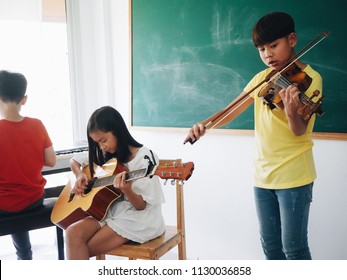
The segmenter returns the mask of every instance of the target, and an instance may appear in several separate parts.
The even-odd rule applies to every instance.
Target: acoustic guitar
[[[116,174],[127,169],[121,163],[117,163],[117,159],[112,159],[101,166],[96,166],[95,171],[95,177],[91,179],[88,166],[82,170],[90,180],[83,194],[78,196],[71,192],[74,182],[69,181],[60,194],[51,214],[51,221],[58,226],[65,230],[71,224],[88,216],[93,216],[97,221],[102,221],[105,217],[108,209],[113,202],[121,198],[123,194],[120,189],[114,187],[113,182]],[[146,177],[158,176],[163,179],[168,179],[185,181],[189,179],[194,169],[194,162],[181,163],[181,160],[160,160],[158,165],[154,165],[150,161],[147,167],[132,171],[127,172],[126,177],[126,181],[131,181]]]

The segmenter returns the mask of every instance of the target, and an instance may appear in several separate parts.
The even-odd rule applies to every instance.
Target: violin
[[[275,70],[270,73],[266,79],[270,80],[260,91],[258,95],[263,101],[267,105],[272,109],[276,108],[276,107],[283,111],[284,105],[279,94],[279,91],[284,88],[284,89],[291,85],[295,85],[299,91],[299,99],[304,105],[298,113],[301,115],[305,112],[307,113],[304,117],[305,121],[306,120],[310,119],[313,114],[315,113],[321,117],[324,113],[322,109],[322,101],[323,97],[321,97],[314,103],[313,98],[318,96],[321,93],[317,90],[314,91],[311,97],[309,97],[303,93],[308,89],[312,82],[312,78],[300,69],[296,63],[294,63],[289,66],[281,73],[277,73]]]

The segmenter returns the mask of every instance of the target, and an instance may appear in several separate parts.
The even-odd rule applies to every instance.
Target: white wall
[[[253,136],[244,136],[211,132],[194,145],[182,145],[187,130],[152,129],[148,130],[132,128],[131,131],[135,138],[154,150],[162,158],[181,158],[185,161],[194,161],[195,167],[193,175],[185,185],[185,204],[187,239],[187,254],[189,259],[263,259],[258,236],[258,228],[253,200],[252,185],[252,156],[254,140]],[[129,11],[128,0],[68,0],[67,6],[70,11],[70,23],[75,33],[74,44],[78,64],[73,67],[76,90],[83,89],[81,92],[75,91],[75,98],[82,99],[83,108],[79,110],[79,122],[76,126],[79,131],[85,131],[85,122],[93,110],[102,105],[114,105],[130,124],[130,80]],[[316,140],[314,149],[318,177],[314,189],[314,198],[310,220],[309,235],[312,254],[314,259],[347,259],[347,189],[346,185],[347,141]],[[173,188],[169,184],[164,187],[167,201],[163,209],[167,223],[173,223],[175,216],[171,199],[174,195]],[[109,75],[113,75],[113,84],[109,83]],[[85,56],[77,55],[89,53]],[[97,58],[101,56],[101,63]]]

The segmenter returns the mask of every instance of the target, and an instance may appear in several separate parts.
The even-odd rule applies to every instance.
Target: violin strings
[[[279,75],[279,77],[277,81],[274,83],[278,83],[279,86],[283,88],[286,88],[293,84],[281,75]],[[307,105],[311,105],[314,104],[312,100],[305,95],[305,94],[300,91],[299,92],[299,96],[301,99],[305,99],[305,102],[310,103]]]

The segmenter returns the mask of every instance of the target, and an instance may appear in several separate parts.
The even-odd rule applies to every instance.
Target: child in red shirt
[[[46,182],[41,173],[43,166],[48,166],[53,167],[56,162],[56,156],[49,136],[44,126],[40,120],[21,116],[20,113],[21,106],[25,104],[27,99],[26,92],[27,82],[25,77],[19,73],[13,73],[6,71],[0,71],[0,177],[0,216],[8,215],[41,206],[44,198],[44,187]],[[28,231],[12,234],[12,239],[17,251],[17,255],[18,259],[32,259],[32,254],[30,240]]]

